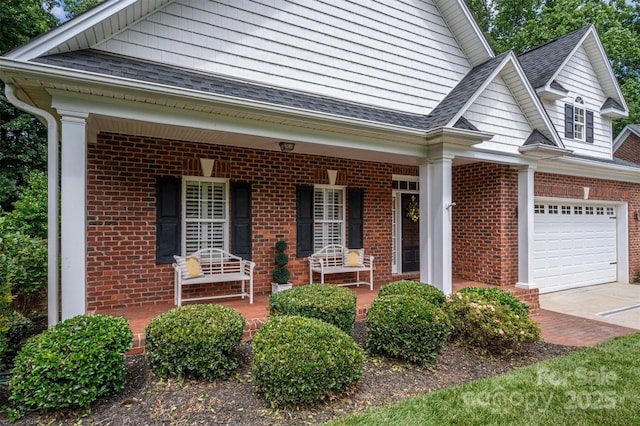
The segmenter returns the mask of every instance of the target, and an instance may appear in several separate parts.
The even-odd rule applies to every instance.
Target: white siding
[[[554,102],[544,101],[544,105],[567,149],[573,150],[575,154],[583,155],[606,159],[612,159],[612,136],[611,119],[600,115],[600,110],[606,99],[605,95],[595,72],[584,48],[580,47],[559,74],[556,80],[569,92],[569,96]],[[565,138],[564,113],[565,104],[573,102],[578,95],[583,99],[585,108],[594,112],[594,143],[589,143],[577,140]]]
[[[260,82],[383,107],[425,114],[431,111],[470,69],[469,64],[432,1],[391,1],[325,2],[314,0],[271,1],[267,0],[178,0],[95,47],[110,52],[148,59]]]
[[[522,146],[531,133],[532,129],[523,114],[520,107],[501,76],[497,76],[462,116],[467,119],[481,131],[495,134],[492,139],[477,146],[484,149],[490,149],[502,152],[517,153],[520,146]]]

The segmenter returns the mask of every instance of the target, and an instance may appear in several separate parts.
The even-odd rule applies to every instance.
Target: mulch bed
[[[566,354],[578,348],[538,342],[526,354],[512,357],[492,358],[478,356],[454,344],[448,344],[441,354],[437,366],[428,369],[400,362],[392,362],[379,357],[367,357],[364,366],[364,377],[353,394],[335,400],[323,402],[314,407],[293,411],[271,409],[264,399],[256,393],[251,382],[251,344],[243,343],[239,349],[240,366],[236,376],[226,381],[208,382],[186,380],[182,382],[160,378],[152,374],[144,354],[127,358],[127,386],[116,395],[99,400],[86,410],[66,410],[43,414],[32,412],[15,423],[16,425],[51,424],[76,424],[80,419],[84,425],[170,425],[225,424],[232,425],[317,424],[348,414],[399,401],[460,383],[493,376],[546,359]],[[366,341],[366,328],[360,321],[354,329],[354,339],[363,346]],[[0,392],[0,407],[7,404],[6,388]],[[0,415],[0,424],[9,423],[3,411]]]

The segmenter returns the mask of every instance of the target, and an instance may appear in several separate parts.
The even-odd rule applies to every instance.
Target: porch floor
[[[541,325],[543,339],[550,343],[581,346],[591,346],[607,340],[612,337],[629,334],[638,330],[629,329],[622,327],[539,309],[538,296],[537,291],[524,295],[521,290],[507,287],[502,287],[527,301],[532,307],[532,318]],[[134,344],[129,354],[138,354],[144,352],[144,330],[152,319],[175,307],[171,302],[166,304],[151,304],[126,308],[103,310],[95,312],[124,317],[129,320],[134,336]],[[268,319],[268,308],[269,294],[254,295],[254,304],[249,304],[248,299],[233,298],[225,299],[220,299],[217,303],[234,308],[245,317],[246,325],[243,338],[247,340],[252,338],[255,333]],[[357,299],[357,320],[363,320],[372,302],[377,296],[381,285],[374,285],[374,291],[369,290],[368,286],[348,287],[355,292]],[[473,285],[480,286],[489,286],[485,284],[458,279],[454,279],[453,286],[454,292],[462,288]]]

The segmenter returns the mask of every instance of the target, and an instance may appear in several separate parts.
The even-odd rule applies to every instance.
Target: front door
[[[411,206],[415,206],[419,205],[418,194],[402,194],[401,198],[402,210],[402,237],[401,241],[402,255],[402,273],[413,272],[419,271],[420,267],[419,224],[419,220],[412,220],[417,217],[407,217]]]

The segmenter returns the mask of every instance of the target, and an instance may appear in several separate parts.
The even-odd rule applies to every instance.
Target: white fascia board
[[[294,140],[319,145],[374,151],[383,153],[417,157],[424,156],[425,145],[423,136],[412,138],[394,139],[378,132],[367,135],[361,135],[296,126],[248,118],[226,116],[204,112],[178,109],[173,107],[139,103],[135,101],[100,97],[96,95],[79,94],[58,90],[50,90],[53,107],[61,111],[86,111],[93,114],[174,126],[188,127],[214,131],[246,134],[268,138],[286,140]]]
[[[295,119],[307,121],[311,120],[339,128],[380,133],[387,133],[390,137],[414,139],[420,138],[424,141],[425,131],[416,129],[314,111],[306,110],[265,102],[249,100],[216,94],[207,93],[184,88],[115,77],[74,70],[29,62],[10,61],[0,57],[0,76],[6,76],[5,70],[10,70],[13,74],[23,77],[27,74],[41,80],[49,82],[57,80],[69,85],[77,84],[85,86],[89,84],[116,92],[126,90],[130,94],[133,89],[142,94],[151,94],[155,97],[179,98],[184,102],[205,104],[209,106],[243,111],[249,113],[265,115],[282,115]],[[93,108],[91,103],[87,107],[89,111]]]
[[[628,125],[624,127],[624,128],[613,141],[613,152],[615,153],[625,141],[632,133],[639,137],[640,137],[640,132],[638,132],[633,128]]]
[[[29,60],[43,55],[76,36],[131,5],[139,2],[141,0],[108,0],[99,4],[93,8],[68,21],[46,33],[39,36],[11,51],[4,55],[4,57],[21,60]]]
[[[467,148],[460,146],[447,145],[447,153],[456,157],[476,161],[502,164],[514,167],[526,167],[535,168],[537,164],[537,160],[530,158],[528,158],[518,153],[498,152],[493,150],[477,148],[478,147]]]
[[[521,84],[523,84],[528,95],[528,101],[532,102],[537,112],[544,122],[547,130],[552,138],[552,141],[561,149],[565,149],[564,145],[545,109],[537,95],[535,90],[532,86],[522,68],[513,51],[512,50],[508,56],[508,61],[514,68],[519,77]],[[507,65],[507,61],[501,65],[501,69]]]
[[[586,40],[590,36],[592,36],[598,48],[597,53],[607,69],[607,75],[602,77],[608,78],[612,84],[616,92],[618,99],[625,110],[628,114],[628,107],[625,100],[605,51],[594,25],[592,23],[581,39],[574,47],[570,54],[563,60],[562,64],[558,67],[553,75],[547,82],[548,85],[557,78],[559,74],[564,68],[569,61],[575,54],[579,47],[583,46]]]
[[[537,171],[547,173],[599,179],[604,179],[629,182],[634,183],[640,183],[640,168],[627,166],[616,164],[605,163],[595,160],[571,157],[562,157],[544,162],[544,160],[539,161]]]
[[[470,49],[475,49],[480,48],[486,56],[486,60],[490,59],[496,56],[490,44],[474,18],[469,8],[464,0],[456,0],[455,2],[460,12],[471,28],[477,39],[477,45],[467,47]],[[436,7],[441,11],[443,8],[439,5],[442,3],[450,6],[451,0],[435,0]],[[471,63],[472,68],[473,67],[485,61],[481,61],[477,63]],[[447,22],[447,26],[453,31],[453,26]],[[447,21],[446,17],[441,13],[442,18]],[[460,43],[461,37],[455,37]],[[464,52],[468,50],[460,46]],[[460,15],[456,14],[457,19]]]

